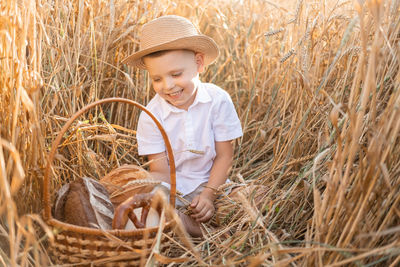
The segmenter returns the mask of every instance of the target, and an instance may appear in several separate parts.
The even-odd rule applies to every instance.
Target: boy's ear
[[[195,59],[197,67],[197,71],[200,73],[204,71],[204,54],[199,52],[196,52],[195,55]]]

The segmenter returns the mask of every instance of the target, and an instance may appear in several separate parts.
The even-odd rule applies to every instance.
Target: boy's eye
[[[181,72],[177,73],[173,73],[172,76],[174,77],[178,77],[183,73]]]
[[[152,82],[158,82],[162,79],[156,78],[152,80],[154,81]]]

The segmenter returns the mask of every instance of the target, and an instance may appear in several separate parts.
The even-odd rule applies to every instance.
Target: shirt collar
[[[207,91],[204,87],[203,83],[200,82],[197,87],[197,91],[195,99],[191,106],[190,105],[189,109],[195,106],[199,103],[206,103],[212,101],[211,97]],[[162,111],[162,119],[166,119],[170,114],[171,113],[178,113],[186,111],[181,109],[180,109],[170,104],[164,99],[157,94],[156,96],[157,98],[158,96]]]

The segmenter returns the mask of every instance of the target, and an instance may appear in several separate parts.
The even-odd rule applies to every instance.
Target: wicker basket
[[[171,184],[170,195],[170,203],[171,207],[175,207],[176,185],[176,177],[175,164],[172,149],[169,140],[165,131],[161,125],[154,116],[143,106],[131,100],[122,98],[109,98],[97,101],[86,106],[73,115],[66,123],[54,141],[51,150],[49,154],[44,177],[43,197],[44,207],[44,218],[48,226],[53,229],[54,239],[50,243],[49,251],[54,261],[59,264],[68,263],[83,265],[88,265],[92,264],[106,266],[131,266],[144,265],[154,246],[162,244],[166,234],[171,234],[175,224],[173,220],[167,216],[165,222],[158,227],[133,230],[103,230],[78,226],[62,222],[52,217],[51,210],[50,179],[51,170],[56,151],[62,140],[64,135],[73,122],[81,115],[93,107],[106,103],[117,102],[126,103],[135,106],[148,114],[154,121],[162,135],[166,146],[170,169]],[[163,251],[162,247],[157,250]]]

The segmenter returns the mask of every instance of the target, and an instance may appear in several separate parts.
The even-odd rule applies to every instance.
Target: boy
[[[210,37],[200,34],[189,20],[178,16],[163,16],[149,22],[143,26],[140,44],[140,50],[127,58],[122,62],[147,70],[152,81],[152,85],[156,93],[153,99],[148,103],[147,107],[158,119],[168,134],[174,153],[177,175],[177,190],[184,194],[183,198],[189,203],[192,210],[191,216],[180,213],[181,218],[188,233],[193,236],[202,236],[199,222],[207,222],[213,215],[215,211],[214,204],[218,187],[226,182],[233,158],[233,146],[232,141],[242,135],[241,125],[230,97],[227,92],[213,84],[203,83],[199,80],[199,73],[203,72],[205,66],[212,63],[218,55],[219,51],[217,45]],[[155,178],[169,183],[169,168],[163,140],[157,128],[148,115],[142,112],[139,119],[137,132],[138,150],[140,155],[147,155],[150,162],[150,171]],[[178,207],[185,203],[177,203]]]

